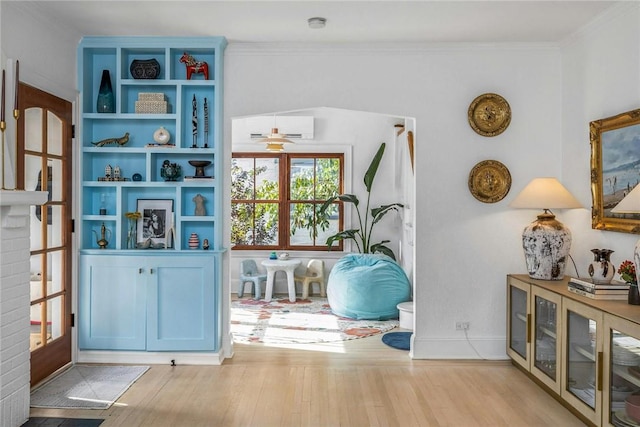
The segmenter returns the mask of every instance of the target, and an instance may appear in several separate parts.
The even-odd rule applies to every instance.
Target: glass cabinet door
[[[640,325],[611,315],[605,315],[605,355],[604,362],[606,374],[604,384],[604,409],[603,424],[617,426],[640,426]],[[625,400],[630,400],[630,405],[625,404]]]
[[[508,343],[507,352],[510,357],[528,370],[529,368],[529,350],[530,346],[529,323],[530,314],[529,307],[529,301],[530,285],[510,277],[508,280],[507,293],[508,291]]]
[[[566,336],[563,352],[564,373],[563,377],[561,395],[567,401],[595,424],[600,424],[602,393],[602,367],[603,363],[602,338],[602,312],[573,300],[565,299],[563,309],[563,323]]]
[[[531,292],[532,304],[531,310],[533,314],[533,356],[532,361],[533,365],[531,369],[532,374],[556,392],[560,394],[559,367],[558,360],[560,360],[561,354],[559,345],[561,334],[557,321],[561,302],[561,297],[557,294],[541,289],[534,287]]]

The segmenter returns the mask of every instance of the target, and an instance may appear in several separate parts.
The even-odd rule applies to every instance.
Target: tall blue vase
[[[110,75],[109,70],[103,70],[102,76],[97,99],[97,104],[96,111],[99,113],[115,113],[115,103],[114,96],[111,84]]]

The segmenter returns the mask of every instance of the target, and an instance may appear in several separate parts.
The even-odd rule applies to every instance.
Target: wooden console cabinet
[[[568,277],[561,281],[544,281],[532,279],[525,275],[507,275],[507,353],[514,363],[521,368],[586,422],[596,426],[616,426],[637,424],[625,413],[624,399],[631,393],[640,392],[640,306],[629,305],[626,301],[614,300],[596,300],[568,292]]]

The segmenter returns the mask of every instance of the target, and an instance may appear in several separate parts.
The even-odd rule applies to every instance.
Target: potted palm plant
[[[319,217],[325,217],[327,214],[327,209],[338,200],[342,202],[354,204],[358,218],[359,228],[344,230],[328,237],[326,243],[331,251],[334,242],[342,240],[354,240],[359,252],[364,254],[375,253],[381,253],[390,257],[395,260],[394,252],[384,244],[391,242],[388,240],[384,240],[372,244],[371,239],[374,226],[389,212],[403,207],[404,205],[400,203],[395,203],[384,205],[374,208],[370,208],[370,201],[372,186],[381,160],[383,156],[386,145],[383,141],[371,162],[364,176],[364,182],[367,192],[366,207],[363,215],[360,210],[360,202],[357,196],[352,194],[343,194],[335,196],[327,200],[321,207],[319,211]]]

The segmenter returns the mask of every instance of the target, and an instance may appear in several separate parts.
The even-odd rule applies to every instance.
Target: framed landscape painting
[[[592,214],[592,228],[597,229],[633,233],[640,233],[640,214],[617,214],[610,212],[634,187],[640,183],[640,109],[619,114],[614,116],[590,122],[591,164]]]

